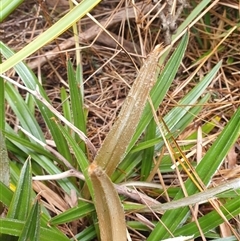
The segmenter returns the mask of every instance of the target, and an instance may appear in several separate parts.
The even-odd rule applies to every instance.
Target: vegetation
[[[60,0],[57,9],[53,2],[30,1],[19,6],[20,1],[12,1],[12,9],[6,9],[6,0],[0,9],[3,32],[0,43],[1,56],[0,63],[0,199],[1,209],[0,228],[1,240],[56,240],[60,241],[71,240],[137,240],[158,241],[177,237],[181,240],[240,240],[238,228],[240,210],[239,147],[240,126],[239,45],[239,15],[237,1],[188,1],[174,1],[176,5],[170,3],[134,1],[83,1],[75,7],[69,2],[69,11],[64,12],[65,4]],[[169,19],[168,6],[177,6]],[[25,43],[18,37],[25,33]],[[28,8],[29,14],[24,13],[23,8]],[[25,20],[20,20],[19,12]]]

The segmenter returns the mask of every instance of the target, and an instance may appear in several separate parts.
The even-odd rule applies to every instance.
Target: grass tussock
[[[240,127],[240,85],[239,2],[225,1],[104,1],[83,2],[76,8],[64,1],[29,1],[21,4],[0,25],[1,74],[0,99],[1,160],[1,190],[0,197],[2,213],[0,220],[1,237],[22,240],[27,236],[31,240],[162,240],[182,236],[181,240],[223,240],[227,237],[231,240],[240,240],[238,224],[240,209],[239,197]]]

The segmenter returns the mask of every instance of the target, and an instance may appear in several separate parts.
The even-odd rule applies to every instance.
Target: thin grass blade
[[[20,236],[22,230],[23,230],[25,222],[19,220],[7,218],[0,218],[0,233],[16,236]],[[41,226],[40,231],[40,240],[43,241],[55,240],[60,241],[71,241],[67,237],[63,235],[61,231],[54,230],[50,228],[42,228]]]
[[[84,87],[79,84],[83,81],[78,80],[78,79],[80,75],[79,70],[80,72],[80,68],[78,66],[76,73],[74,73],[73,67],[71,63],[72,62],[68,62],[68,71],[69,88],[70,92],[71,106],[74,124],[81,131],[86,134],[86,120],[84,110],[83,96],[81,94],[81,88],[83,88]],[[85,143],[78,137],[80,136],[76,136],[75,138],[81,148],[82,148],[83,152],[85,152]]]
[[[222,223],[224,222],[219,213],[215,210],[211,212],[198,219],[198,221],[200,225],[203,232],[205,233],[217,227]],[[235,216],[236,216],[240,214],[240,198],[238,197],[232,200],[228,200],[226,204],[225,204],[220,208],[227,220],[231,219]],[[191,233],[196,238],[200,236],[199,230],[195,222],[190,222],[192,223],[187,224],[176,230],[175,235],[187,235]]]
[[[14,218],[20,220],[26,220],[27,217],[30,210],[32,186],[31,173],[32,175],[31,169],[31,165],[29,160],[27,160],[24,164],[21,171],[19,178],[19,180],[8,210],[7,217],[10,218]]]
[[[154,146],[151,146],[143,151],[141,167],[141,180],[146,180],[148,177],[152,168],[152,166],[155,150]],[[145,135],[144,139],[147,141],[155,138],[156,134],[156,124],[154,119],[152,119],[146,129]]]
[[[95,6],[101,1],[99,0],[93,0],[91,1],[85,0],[82,1],[57,22],[25,47],[20,50],[20,51],[0,65],[0,74],[4,73],[18,63],[23,60],[43,46],[56,38],[70,27],[87,13]]]
[[[39,110],[47,126],[53,137],[53,138],[58,150],[66,159],[71,160],[71,155],[69,149],[67,148],[67,144],[61,133],[54,122],[50,119],[54,117],[54,115],[43,103],[36,99],[35,98],[35,102],[38,107]],[[34,90],[38,89],[38,90],[43,98],[48,102],[49,102],[49,100],[46,93],[41,85],[40,85],[38,80],[32,71],[22,62],[21,62],[14,67],[19,76],[25,85],[27,87],[32,90]],[[8,58],[14,55],[14,52],[5,45],[4,44],[0,42],[0,50],[1,50],[4,57]],[[45,142],[45,138],[41,141]],[[31,130],[30,133],[32,133]]]
[[[95,208],[93,204],[80,202],[77,206],[70,209],[52,218],[49,223],[52,225],[57,225],[65,223],[74,221],[74,220],[82,218],[89,215],[89,214],[95,210]]]
[[[18,241],[27,241],[31,240],[38,241],[40,240],[40,220],[41,216],[40,215],[41,209],[39,204],[38,201],[33,205],[33,206],[27,218],[24,226]]]
[[[225,127],[222,132],[203,158],[198,166],[197,165],[196,171],[204,184],[207,186],[209,183],[212,177],[222,163],[229,150],[239,136],[240,134],[240,120],[239,122],[240,114],[240,107],[235,113],[232,118],[229,122]],[[148,241],[157,241],[157,240],[170,237],[170,234],[166,231],[165,226],[173,233],[186,218],[189,211],[188,207],[168,211],[162,216],[161,221],[165,224],[163,227],[162,223],[158,223],[153,231],[149,236]],[[196,193],[198,189],[192,181],[188,179],[185,184],[186,189],[189,195]],[[176,194],[175,200],[179,199],[184,197],[182,190]],[[171,221],[174,219],[174,222]]]

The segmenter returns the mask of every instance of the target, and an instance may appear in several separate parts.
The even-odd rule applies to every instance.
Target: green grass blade
[[[14,11],[23,1],[24,0],[1,0],[0,9],[0,23]]]
[[[205,233],[212,229],[216,228],[217,227],[222,223],[224,222],[220,215],[218,214],[216,210],[215,210],[211,212],[198,219],[198,221],[202,231]],[[232,200],[228,200],[227,203],[220,207],[221,210],[224,215],[228,220],[240,214],[240,198],[238,197]],[[187,224],[180,228],[176,230],[177,231],[173,234],[177,236],[184,235],[194,235],[194,239],[200,236],[199,230],[195,222],[194,222]]]
[[[81,84],[80,86],[81,81],[78,79],[80,75],[78,72],[80,71],[80,68],[77,68],[77,71],[75,75],[73,68],[73,67],[70,61],[68,63],[68,75],[69,85],[71,104],[71,108],[73,117],[74,125],[80,130],[84,133],[86,134],[86,120],[84,112],[83,96],[81,96],[81,92],[80,88],[82,88]],[[75,138],[77,143],[78,142],[83,151],[85,152],[85,144],[80,138],[77,134]]]
[[[90,1],[88,0],[84,0],[70,11],[63,17],[57,22],[25,47],[20,50],[20,51],[0,65],[0,74],[4,73],[18,63],[23,60],[43,46],[53,40],[69,28],[76,22],[80,19],[100,2],[100,0],[94,0]]]
[[[152,166],[154,155],[155,150],[154,146],[151,146],[143,151],[141,167],[141,179],[142,181],[147,179],[150,173]],[[156,124],[154,119],[152,119],[146,129],[145,135],[144,139],[147,141],[151,139],[155,138],[156,132]]]
[[[141,154],[137,149],[142,150],[140,149],[145,149],[144,144],[140,144],[136,146],[136,150],[133,148],[131,152],[129,154],[124,160],[118,167],[118,168],[112,176],[112,180],[114,180],[114,182],[120,182],[124,180],[131,174],[133,169],[136,169],[139,163],[142,159]],[[185,115],[183,115],[181,119],[178,119],[176,123],[171,123],[174,125],[167,124],[172,120],[170,119],[163,118],[169,128],[173,136],[176,137],[180,134],[181,134],[187,125],[189,125],[198,114],[202,108],[202,104],[203,106],[207,101],[209,97],[209,95],[207,95],[199,101],[198,105],[195,106],[190,109],[187,113],[184,111]],[[155,151],[159,151],[162,146],[165,144],[160,136],[161,139],[157,140],[157,143],[154,139]],[[161,164],[161,171],[165,170],[164,169]],[[175,107],[177,108],[182,109],[181,107]],[[148,144],[150,143],[147,143],[147,147],[149,147]]]
[[[8,207],[10,204],[13,196],[13,192],[4,184],[1,181],[0,183],[0,191],[1,189],[0,196],[0,202],[1,202]]]
[[[41,146],[39,144],[33,143],[28,140],[21,137],[15,133],[7,130],[5,133],[6,138],[13,144],[17,146],[19,149],[20,150],[24,151],[26,154],[30,154],[32,152],[36,153],[34,154],[39,154],[43,155],[48,158],[56,161],[62,164],[62,162],[59,162],[59,161],[56,157],[47,151]],[[10,148],[10,144],[9,142],[7,146]],[[27,152],[26,148],[30,150]]]
[[[7,218],[0,218],[0,233],[9,234],[9,235],[18,236],[20,235],[22,230],[23,230],[25,222],[19,220]],[[54,230],[50,228],[45,228],[41,227],[40,230],[40,241],[47,241],[51,240],[64,241],[70,241],[70,239],[69,239],[61,233],[61,231]]]
[[[69,222],[82,218],[89,215],[89,214],[95,210],[95,208],[93,204],[80,202],[78,205],[56,216],[52,218],[49,222],[52,225],[57,225]]]
[[[64,117],[69,121],[72,122],[71,108],[70,107],[69,95],[64,87],[63,86],[60,90],[61,98],[61,100],[63,112]]]
[[[72,150],[73,150],[75,156],[79,167],[83,174],[85,178],[86,183],[89,189],[89,191],[92,197],[93,197],[93,190],[91,181],[88,174],[88,170],[89,162],[82,150],[79,148],[78,144],[74,139],[67,131],[64,127],[57,123],[59,129],[63,134]]]
[[[203,158],[198,166],[197,165],[196,171],[204,184],[208,185],[212,177],[222,163],[229,150],[239,136],[240,134],[240,123],[239,119],[240,113],[240,107],[235,113],[232,118],[214,143]],[[176,228],[185,220],[189,211],[189,207],[187,207],[168,211],[162,216],[161,220],[172,233],[175,232]],[[157,241],[157,240],[170,237],[170,235],[162,224],[158,223],[148,239],[148,241]],[[185,184],[186,189],[189,196],[197,192],[197,188],[189,178]],[[175,200],[184,197],[183,192],[181,191],[176,194]],[[171,221],[174,220],[174,222]]]
[[[20,220],[26,220],[28,214],[30,209],[31,195],[32,189],[31,170],[31,166],[30,161],[26,161],[22,168],[18,183],[15,191],[10,205],[8,210],[7,217],[10,218],[14,218]]]
[[[1,76],[0,79],[0,131],[6,130],[5,129],[5,85],[4,80]],[[0,51],[0,65],[2,62],[2,56]]]
[[[191,107],[191,105],[195,104],[197,100],[205,91],[208,86],[216,75],[218,71],[221,66],[222,62],[220,61],[197,85],[179,102],[179,106],[175,107],[164,117],[164,121],[166,122],[168,127],[171,131],[173,133],[178,130],[177,124],[189,110]],[[159,132],[157,129],[157,136]]]
[[[54,116],[52,112],[42,103],[38,100],[35,100],[36,104],[37,105],[40,112],[47,126],[53,137],[53,138],[58,150],[66,159],[71,160],[71,155],[69,149],[67,148],[67,144],[61,133],[52,119]],[[29,89],[34,90],[37,88],[41,95],[45,100],[49,102],[49,100],[46,93],[41,85],[40,85],[38,80],[31,70],[22,62],[21,62],[14,67],[19,76],[23,82]],[[7,46],[0,42],[0,50],[1,50],[4,57],[9,58],[9,57],[14,55],[13,51],[10,50]],[[45,142],[45,139],[41,141]]]
[[[7,83],[6,84],[6,97],[7,101],[16,115],[20,122],[22,127],[38,139],[42,141],[46,140],[45,139],[43,134],[36,119],[32,113],[29,109],[27,105],[21,96],[11,84]],[[31,140],[31,141],[35,142],[32,140]]]
[[[24,226],[18,241],[27,241],[31,240],[38,241],[40,240],[40,214],[41,210],[38,201],[33,205],[33,206],[27,218]]]
[[[197,15],[198,17],[199,15],[210,2],[211,4],[211,0],[202,0],[204,1],[200,1],[200,3],[192,10],[190,14],[188,14],[188,15],[184,22],[179,26],[175,35],[173,35],[173,39],[175,39],[181,32],[182,34],[182,31],[192,23],[194,19],[196,19]]]
[[[96,234],[95,227],[92,225],[86,228],[82,231],[76,235],[75,236],[74,238],[76,238],[76,240],[83,241],[90,241],[94,240],[95,237],[96,239]]]

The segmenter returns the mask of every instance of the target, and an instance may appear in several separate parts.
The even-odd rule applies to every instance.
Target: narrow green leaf
[[[31,171],[31,166],[30,161],[27,160],[24,164],[22,168],[17,186],[15,191],[10,205],[8,210],[7,217],[10,218],[15,218],[19,220],[26,220],[28,214],[30,209],[31,195],[32,188]]]
[[[74,73],[73,67],[70,61],[68,63],[68,75],[69,85],[71,104],[71,108],[73,117],[74,125],[80,130],[84,133],[86,133],[86,121],[84,111],[83,96],[82,98],[81,94],[80,88],[82,88],[82,86],[80,86],[80,80],[77,79],[77,76],[79,76],[79,73]],[[83,152],[87,151],[85,149],[85,144],[80,138],[77,134],[75,138],[75,139],[79,144],[83,151]],[[81,70],[77,67],[77,71]]]
[[[16,236],[20,236],[21,233],[24,227],[25,222],[19,220],[7,218],[0,218],[0,233]],[[45,228],[41,227],[40,230],[40,241],[48,241],[52,240],[63,241],[71,241],[67,237],[63,235],[61,231],[58,231],[51,228]]]
[[[219,61],[203,79],[178,103],[178,106],[174,107],[164,118],[165,122],[168,123],[168,128],[174,130],[172,131],[177,130],[176,123],[178,123],[181,118],[188,112],[191,107],[191,105],[195,104],[196,102],[199,98],[204,92],[216,75],[220,67],[221,67],[222,61]]]
[[[66,159],[71,160],[71,156],[70,151],[67,147],[66,141],[57,127],[55,123],[51,120],[54,116],[54,115],[43,103],[36,99],[35,100],[36,104],[43,118],[48,127],[49,131],[50,131],[58,150]],[[27,87],[32,90],[34,90],[38,89],[38,90],[45,100],[49,102],[49,100],[46,93],[41,85],[40,85],[38,80],[32,71],[22,62],[18,63],[14,68],[25,85]],[[14,52],[1,42],[0,43],[0,50],[1,50],[4,57],[8,58],[14,55]],[[44,142],[46,140],[44,139],[40,139]]]
[[[31,209],[31,210],[27,218],[24,226],[18,241],[31,241],[29,240],[39,241],[40,229],[40,211],[41,211],[39,203],[38,204],[38,200]]]
[[[205,233],[212,229],[218,227],[221,223],[225,222],[223,220],[216,210],[214,210],[209,213],[198,219],[199,224],[203,233]],[[222,206],[220,208],[223,214],[228,220],[240,214],[240,198],[238,197],[231,200],[229,200]],[[173,236],[186,235],[194,235],[194,239],[200,236],[199,229],[196,224],[195,222],[190,222],[192,223],[187,224],[176,230],[176,231]]]
[[[191,11],[190,13],[185,20],[178,28],[175,35],[173,35],[173,39],[175,39],[184,29],[188,27],[190,23],[192,23],[195,18],[196,20],[196,16],[200,16],[199,15],[208,4],[211,3],[211,0],[203,0],[205,1],[200,1],[198,5],[192,10]]]
[[[113,181],[118,183],[124,180],[128,177],[128,175],[132,173],[132,170],[136,168],[141,160],[142,160],[141,154],[142,153],[136,150],[136,152],[134,148],[127,156],[124,160],[118,167],[114,174],[112,175],[112,179]],[[168,124],[171,119],[164,119],[172,134],[175,137],[182,133],[182,132],[189,123],[191,123],[194,118],[195,118],[202,108],[202,104],[203,106],[207,101],[209,97],[209,95],[205,95],[204,98],[199,101],[198,105],[194,106],[186,113],[184,110],[185,114],[181,119],[178,119],[176,123],[172,123],[172,126]],[[161,137],[157,143],[154,142],[155,147],[155,151],[158,151],[164,144]],[[144,149],[144,142],[142,146],[141,147],[141,143],[135,148],[138,149],[139,147],[139,150]],[[161,173],[164,169],[162,163],[160,167],[161,171]],[[168,136],[165,137],[168,138]],[[180,108],[182,107],[177,107]]]
[[[81,150],[76,142],[73,138],[67,131],[65,128],[58,123],[55,124],[57,124],[59,129],[62,133],[63,135],[66,139],[69,145],[73,151],[79,166],[85,178],[86,183],[89,189],[89,191],[92,197],[93,197],[93,190],[91,181],[88,174],[88,170],[89,162],[86,157],[82,150]]]
[[[77,206],[70,209],[52,218],[49,222],[52,225],[56,225],[65,223],[74,221],[74,220],[82,218],[88,215],[95,210],[95,208],[93,204],[80,202]]]
[[[4,183],[0,182],[0,202],[1,202],[8,207],[10,204],[12,199],[13,193]]]
[[[148,177],[150,173],[152,166],[154,155],[155,149],[154,151],[154,146],[151,146],[143,151],[141,167],[141,180],[146,180]],[[156,124],[154,119],[153,117],[146,129],[145,135],[144,138],[146,141],[154,138],[156,134]]]
[[[86,0],[83,0],[63,17],[57,22],[43,33],[40,35],[17,53],[2,64],[0,64],[0,74],[4,73],[5,72],[24,59],[33,53],[46,44],[53,40],[65,31],[81,18],[93,8],[101,1],[99,0],[94,0],[90,1]]]
[[[60,90],[61,97],[61,101],[63,110],[63,114],[66,119],[71,122],[72,122],[71,110],[70,105],[69,99],[69,95],[64,87],[63,86]]]
[[[11,84],[7,83],[6,83],[5,87],[6,93],[6,97],[7,101],[16,115],[20,122],[23,128],[26,130],[38,139],[42,141],[44,141],[44,136],[38,124],[36,119],[29,109],[27,105],[21,96]],[[34,142],[33,140],[30,141]]]
[[[74,238],[77,240],[82,241],[90,241],[94,240],[95,237],[96,239],[96,234],[95,227],[92,225],[86,228],[82,231],[76,235],[75,236]]]
[[[10,12],[12,12],[24,1],[22,0],[1,0],[0,9],[0,23],[12,13]]]
[[[0,131],[6,130],[5,129],[5,85],[4,80],[1,76],[0,79]],[[0,65],[2,62],[2,55],[0,51]]]
[[[41,145],[34,143],[31,142],[27,139],[25,139],[16,134],[15,132],[9,131],[9,128],[5,133],[6,138],[12,143],[16,145],[19,149],[24,151],[24,152],[29,154],[31,152],[35,152],[36,154],[40,154],[45,156],[49,158],[50,159],[58,161],[55,156],[44,149]],[[29,149],[29,152],[26,152],[25,149]],[[9,143],[8,143],[9,145],[11,144]],[[11,128],[10,130],[12,130]]]
[[[232,118],[229,122],[225,127],[222,132],[203,158],[198,166],[197,165],[196,171],[204,184],[208,185],[212,177],[216,171],[222,163],[229,150],[239,136],[240,134],[240,107],[235,113]],[[186,208],[182,208],[168,211],[162,216],[161,220],[165,225],[159,222],[153,231],[149,236],[148,241],[157,241],[157,240],[170,237],[170,234],[166,231],[165,227],[173,233],[174,233],[176,229],[186,218],[189,211],[189,207],[184,207]],[[186,189],[189,195],[196,193],[198,189],[192,181],[188,179],[185,184]],[[175,200],[179,199],[184,197],[182,190],[176,194]],[[174,222],[171,221],[174,219]]]

